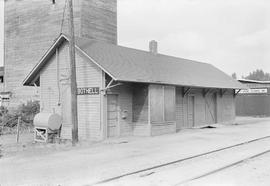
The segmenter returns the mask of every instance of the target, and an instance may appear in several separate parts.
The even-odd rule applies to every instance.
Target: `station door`
[[[205,99],[206,103],[206,121],[208,124],[217,123],[217,94],[215,93],[211,95]]]
[[[188,125],[187,127],[189,128],[194,127],[195,120],[194,122],[195,114],[194,103],[194,99],[195,101],[194,96],[188,96],[188,101],[187,108],[188,106],[187,112],[188,110],[187,115],[187,125]]]
[[[107,95],[107,137],[116,137],[118,134],[118,95],[113,94],[109,95],[111,94]]]

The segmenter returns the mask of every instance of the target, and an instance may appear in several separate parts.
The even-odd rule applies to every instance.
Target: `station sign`
[[[240,90],[239,94],[264,94],[268,92],[267,89],[268,88],[259,88],[255,89],[246,89]]]
[[[81,88],[77,88],[77,95],[98,95],[100,92],[99,87],[85,87]]]

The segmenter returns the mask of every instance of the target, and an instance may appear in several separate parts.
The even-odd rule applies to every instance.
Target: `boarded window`
[[[133,90],[133,122],[147,122],[148,120],[148,87],[147,85],[135,84],[134,83]]]
[[[151,93],[151,121],[154,122],[163,122],[164,120],[163,116],[164,114],[164,101],[163,90],[163,86],[159,85],[154,85],[156,86],[152,86]]]
[[[164,88],[164,111],[165,121],[175,121],[175,91],[174,87],[166,86]]]

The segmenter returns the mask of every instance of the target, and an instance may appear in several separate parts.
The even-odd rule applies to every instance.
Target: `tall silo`
[[[54,39],[62,32],[67,33],[67,25],[68,13],[67,8],[63,17],[64,9],[67,4],[66,0],[54,0],[5,0],[4,12],[5,22],[5,34],[4,39],[5,53],[4,57],[5,75],[5,92],[10,91],[12,94],[11,103],[11,107],[27,101],[27,100],[38,99],[38,88],[24,87],[22,86],[22,82],[26,76],[37,63],[42,56],[52,44]],[[117,44],[117,0],[74,0],[74,17],[75,35],[77,36],[90,38],[107,42]],[[64,16],[64,21],[61,20]]]

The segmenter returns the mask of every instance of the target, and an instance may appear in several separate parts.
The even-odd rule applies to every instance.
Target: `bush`
[[[22,128],[28,128],[33,126],[33,122],[34,116],[38,113],[40,108],[39,101],[29,101],[25,104],[23,104],[17,107],[18,108],[10,112],[7,108],[3,107],[0,107],[0,119],[3,126],[4,127],[12,128],[16,126],[18,121],[18,117],[21,117],[21,124]]]
[[[27,104],[21,104],[23,105],[19,106],[18,111],[19,116],[21,116],[23,121],[28,123],[32,123],[33,125],[33,120],[35,115],[40,112],[40,108],[39,101],[31,101],[27,102]]]

